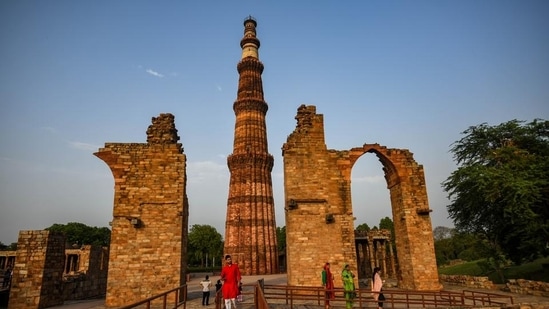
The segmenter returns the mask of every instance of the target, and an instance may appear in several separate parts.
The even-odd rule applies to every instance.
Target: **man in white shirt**
[[[203,306],[207,306],[209,305],[209,301],[210,293],[211,282],[208,275],[206,275],[205,278],[205,280],[203,280],[199,283],[202,288],[203,295],[202,300],[202,304]]]

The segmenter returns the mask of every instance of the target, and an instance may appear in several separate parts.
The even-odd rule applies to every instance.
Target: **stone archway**
[[[348,150],[333,150],[325,147],[323,115],[316,113],[316,107],[303,105],[298,108],[296,128],[283,146],[285,205],[286,223],[288,284],[293,285],[313,285],[320,280],[319,275],[323,263],[329,261],[336,275],[335,286],[341,286],[341,281],[338,277],[340,270],[346,262],[357,271],[353,210],[351,200],[351,170],[356,161],[366,153],[374,153],[381,162],[390,194],[395,232],[395,241],[400,272],[397,277],[401,288],[415,290],[438,290],[442,287],[438,279],[431,222],[423,170],[422,166],[416,163],[411,152],[404,149],[393,149],[375,144],[368,144]]]

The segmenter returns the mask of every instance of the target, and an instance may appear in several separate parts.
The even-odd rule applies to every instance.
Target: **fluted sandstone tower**
[[[260,42],[256,35],[256,21],[250,16],[244,22],[244,36],[240,43],[242,50],[241,60],[238,64],[239,80],[237,98],[233,106],[236,117],[233,152],[228,158],[228,165],[231,176],[228,196],[224,253],[232,255],[234,261],[240,265],[241,272],[246,275],[272,274],[278,272],[278,264],[275,215],[271,173],[274,160],[272,155],[268,153],[268,146],[265,120],[268,106],[264,99],[261,75],[265,66],[259,61],[258,50],[260,46]]]

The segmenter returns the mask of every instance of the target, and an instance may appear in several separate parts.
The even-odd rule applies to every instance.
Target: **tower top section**
[[[240,42],[240,45],[242,49],[242,59],[249,57],[253,57],[259,59],[259,55],[258,51],[260,46],[260,42],[256,35],[256,30],[257,22],[252,16],[248,16],[244,21],[244,36]]]

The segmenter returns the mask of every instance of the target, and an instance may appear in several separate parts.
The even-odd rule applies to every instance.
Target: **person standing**
[[[222,292],[223,297],[225,302],[225,309],[236,309],[236,298],[238,294],[239,290],[239,286],[242,279],[238,264],[233,264],[232,259],[230,255],[226,255],[225,258],[226,265],[222,268],[221,275],[221,280],[223,281]]]
[[[378,301],[378,309],[382,309],[383,307],[383,300],[385,300],[385,298],[382,292],[383,281],[380,276],[381,270],[379,267],[375,267],[373,271],[372,278],[372,283],[371,287],[373,294],[372,292],[375,301]]]
[[[353,307],[353,302],[356,294],[354,280],[355,275],[350,271],[350,267],[349,264],[345,264],[343,269],[342,272],[342,278],[343,282],[344,294],[346,302],[346,308],[349,309]]]
[[[216,284],[215,285],[215,300],[216,304],[218,300],[218,294],[222,287],[222,283],[221,280],[217,280]]]
[[[202,285],[202,304],[203,306],[207,306],[209,305],[209,301],[210,293],[211,282],[208,275],[206,275],[204,280],[202,280],[199,284],[201,287]]]
[[[221,290],[222,286],[222,284],[221,280],[217,280],[216,285],[215,283],[216,293],[220,291],[218,290]]]
[[[335,298],[334,287],[334,278],[330,270],[330,263],[326,262],[323,268],[322,273],[322,283],[325,289],[325,307],[326,309],[330,308],[330,300],[332,300]]]

